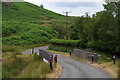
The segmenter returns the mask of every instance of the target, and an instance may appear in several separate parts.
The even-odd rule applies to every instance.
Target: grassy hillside
[[[13,21],[11,24],[11,21],[3,21],[3,34],[2,32],[3,36],[3,43],[6,44],[13,44],[17,45],[28,44],[36,44],[46,42],[50,39],[51,39],[57,36],[57,33],[55,31],[51,30],[51,28],[47,26],[42,26],[35,24],[20,22]]]
[[[3,20],[11,20],[15,21],[13,20],[22,21],[30,22],[40,20],[45,20],[58,19],[62,19],[65,17],[61,15],[53,12],[46,9],[44,9],[35,5],[34,5],[30,3],[25,2],[21,2],[17,3],[19,2],[13,2],[15,3],[11,3],[13,7],[12,9],[7,6],[3,3]]]
[[[54,12],[48,10],[35,5],[30,3],[24,2],[14,2],[10,3],[3,3],[2,8],[3,8],[2,10],[3,24],[2,28],[3,44],[7,44],[8,45],[13,44],[17,45],[30,44],[36,44],[46,42],[51,39],[53,38],[57,38],[58,33],[52,29],[52,25],[58,23],[65,23],[65,18],[64,16]]]

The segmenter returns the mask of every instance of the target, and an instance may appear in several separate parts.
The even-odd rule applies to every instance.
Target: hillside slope
[[[26,2],[13,2],[10,4],[14,7],[12,8],[10,8],[8,4],[7,6],[4,2],[3,4],[2,8],[3,6],[3,20],[12,20],[23,21],[27,21],[28,23],[28,21],[32,22],[30,21],[45,20],[58,19],[62,19],[65,17],[63,15],[59,14],[56,13],[40,7],[30,3]]]
[[[30,3],[24,2],[13,2],[11,3],[3,3],[2,6],[2,14],[3,19],[2,23],[3,23],[2,27],[3,31],[2,32],[3,40],[3,44],[11,45],[12,44],[19,45],[32,44],[36,44],[46,42],[53,38],[57,38],[57,32],[52,29],[52,24],[57,23],[65,23],[65,17],[62,15],[48,10],[35,5]]]

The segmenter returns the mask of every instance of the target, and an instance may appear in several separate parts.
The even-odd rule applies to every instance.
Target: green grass
[[[23,63],[23,59],[19,58],[15,58],[11,63],[7,64],[6,65],[3,61],[2,73],[2,77],[5,78],[12,78],[16,75],[20,73],[21,70],[23,70],[23,68],[27,65],[24,61]]]
[[[2,76],[4,78],[46,78],[46,74],[52,72],[49,67],[49,64],[42,62],[39,61],[41,60],[36,60],[36,58],[33,58],[36,56],[29,56],[25,57],[24,55],[18,55],[20,56],[16,56],[18,57],[16,58],[8,64],[3,63],[2,73],[3,71]]]
[[[11,52],[15,51],[16,46],[10,46],[12,47],[5,45],[3,45],[2,48],[2,52]]]
[[[23,71],[25,71],[16,76],[18,78],[46,78],[46,74],[51,72],[50,67],[49,69],[49,64],[41,62],[34,62],[30,63]],[[32,70],[31,71],[31,69],[32,69]]]
[[[17,9],[13,9],[9,8],[3,4],[2,8],[3,6],[3,12],[2,10],[3,14],[3,20],[5,21],[12,20],[15,21],[13,20],[20,21],[26,21],[26,22],[30,21],[28,22],[40,20],[55,19],[61,19],[66,18],[64,16],[48,10],[32,4],[27,2],[12,2],[13,7]]]
[[[5,78],[46,78],[46,74],[50,73],[51,72],[52,72],[49,67],[49,64],[42,62],[39,56],[35,54],[33,55],[20,55],[16,53],[19,53],[29,48],[33,47],[38,46],[38,45],[31,45],[30,47],[28,46],[18,46],[10,45],[12,46],[7,45],[3,45],[3,53],[2,57],[3,55],[2,70],[2,77]],[[39,43],[39,46],[39,47],[44,45],[45,44],[41,45],[43,44],[40,45]],[[11,55],[15,54],[14,55],[14,56]]]

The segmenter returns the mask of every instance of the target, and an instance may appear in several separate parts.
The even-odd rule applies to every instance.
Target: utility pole
[[[66,14],[66,38],[68,41],[68,13],[71,13],[71,11],[69,12],[62,12]]]

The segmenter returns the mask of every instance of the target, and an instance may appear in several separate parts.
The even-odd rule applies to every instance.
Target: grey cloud
[[[83,7],[94,7],[98,6],[96,5],[100,3],[97,2],[55,2],[54,5],[58,7],[68,7],[72,8]]]

